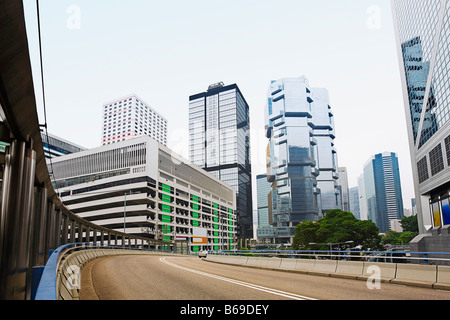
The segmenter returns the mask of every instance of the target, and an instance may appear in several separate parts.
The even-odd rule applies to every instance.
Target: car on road
[[[200,252],[199,251],[199,255],[198,253],[199,258],[206,258],[208,253],[209,252],[205,250]]]

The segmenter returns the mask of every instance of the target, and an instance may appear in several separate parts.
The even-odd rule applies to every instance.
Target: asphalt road
[[[382,283],[379,289],[369,289],[365,281],[343,279],[284,272],[218,264],[194,257],[180,257],[144,256],[116,256],[97,259],[88,264],[82,271],[80,296],[80,300],[243,300],[396,300],[450,300],[450,291],[446,291]]]

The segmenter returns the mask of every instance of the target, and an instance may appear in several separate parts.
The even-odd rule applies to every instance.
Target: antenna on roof
[[[224,87],[225,86],[223,82],[217,82],[219,83],[212,84],[208,87],[208,91],[215,89]]]

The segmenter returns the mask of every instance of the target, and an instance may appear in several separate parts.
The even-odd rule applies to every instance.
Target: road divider
[[[237,265],[258,268],[278,270],[288,272],[296,272],[305,274],[343,278],[368,281],[374,280],[385,283],[391,283],[432,288],[450,291],[450,266],[442,266],[419,264],[395,263],[372,262],[339,260],[313,259],[278,258],[274,257],[260,257],[244,256],[222,255],[213,255],[209,254],[205,260],[211,262]]]

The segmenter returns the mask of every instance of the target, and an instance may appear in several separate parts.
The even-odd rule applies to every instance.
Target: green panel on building
[[[169,185],[163,184],[162,185],[162,191],[172,194],[171,187]]]

